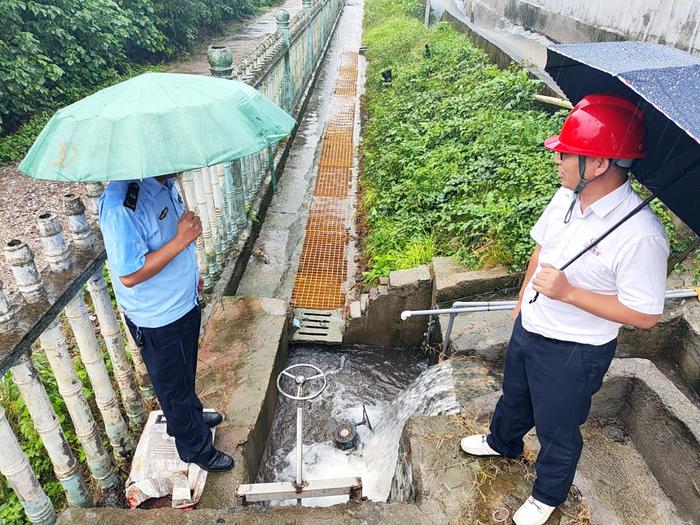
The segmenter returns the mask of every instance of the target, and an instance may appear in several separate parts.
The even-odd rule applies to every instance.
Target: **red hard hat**
[[[548,149],[559,152],[586,156],[616,159],[636,159],[644,156],[644,115],[636,105],[625,99],[614,95],[593,94],[585,97],[573,108],[563,125],[560,133],[545,140],[544,145]]]

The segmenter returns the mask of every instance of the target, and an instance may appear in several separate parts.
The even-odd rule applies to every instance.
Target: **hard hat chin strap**
[[[586,165],[586,157],[582,155],[578,156],[579,171],[579,175],[580,179],[577,185],[574,190],[574,192],[570,206],[565,216],[564,221],[565,225],[569,223],[573,212],[574,207],[578,199],[579,194],[585,187],[591,181],[584,178],[585,171]]]

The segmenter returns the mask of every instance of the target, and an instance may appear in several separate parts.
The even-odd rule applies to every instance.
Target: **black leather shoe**
[[[209,411],[205,411],[201,414],[203,415],[203,419],[205,423],[209,428],[213,428],[219,424],[223,421],[223,417],[220,413],[216,412]],[[168,432],[166,427],[166,434],[171,437],[174,436]]]
[[[230,470],[234,467],[234,461],[232,457],[218,450],[214,449],[214,453],[210,460],[203,462],[191,461],[207,472],[222,472]]]
[[[223,421],[223,417],[220,413],[216,412],[208,411],[203,411],[203,419],[205,423],[209,428],[213,428],[219,424]]]

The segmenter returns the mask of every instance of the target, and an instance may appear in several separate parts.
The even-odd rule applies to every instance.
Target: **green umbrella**
[[[146,73],[100,91],[58,111],[46,125],[20,165],[18,170],[34,178],[66,182],[94,182],[139,179],[180,172],[218,164],[255,153],[287,136],[295,124],[294,119],[255,89],[242,82],[197,75],[159,73]]]

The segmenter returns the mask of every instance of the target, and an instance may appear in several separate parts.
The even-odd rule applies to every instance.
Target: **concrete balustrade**
[[[48,497],[31,469],[27,458],[20,446],[5,415],[5,411],[0,405],[0,442],[2,449],[0,456],[0,472],[4,475],[22,503],[28,520],[32,523],[42,525],[53,525],[56,520],[56,514]]]
[[[63,201],[64,224],[70,233],[70,246],[65,243],[59,217],[49,212],[37,216],[37,227],[48,269],[37,270],[32,252],[23,240],[12,240],[4,246],[5,257],[15,279],[19,296],[7,300],[0,282],[0,337],[10,344],[9,352],[0,356],[0,372],[9,370],[26,404],[71,507],[93,504],[76,457],[72,453],[28,352],[31,342],[38,340],[48,362],[82,448],[89,471],[99,487],[107,504],[116,504],[118,480],[109,452],[103,445],[103,432],[108,436],[116,461],[122,462],[132,454],[134,443],[122,407],[132,428],[138,432],[145,418],[144,399],[156,399],[139,349],[123,326],[123,312],[115,310],[104,274],[105,253],[95,229],[99,221],[99,200],[105,185],[96,183],[86,184],[86,206],[77,195],[67,194]],[[284,10],[277,11],[277,31],[268,35],[249,56],[234,60],[229,48],[212,47],[212,75],[245,81],[298,118],[301,104],[343,6],[341,0],[303,1],[303,9],[293,18]],[[238,237],[248,227],[249,210],[256,206],[269,175],[274,190],[278,145],[274,144],[231,162],[183,173],[179,183],[187,204],[202,220],[203,234],[196,242],[197,256],[206,291],[211,291],[238,244]],[[22,501],[29,522],[52,524],[57,517],[0,407],[0,470]],[[64,311],[93,390],[101,418],[97,419],[84,395],[58,315]],[[89,292],[105,346],[109,354],[121,402],[115,393],[83,295],[83,284]]]

